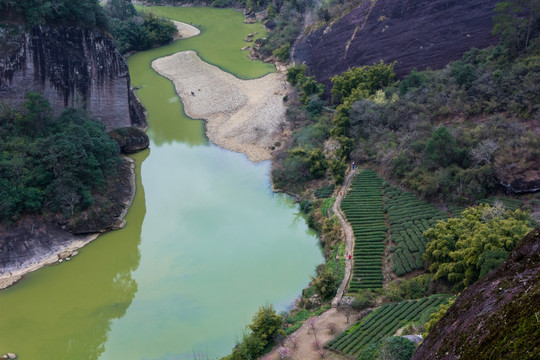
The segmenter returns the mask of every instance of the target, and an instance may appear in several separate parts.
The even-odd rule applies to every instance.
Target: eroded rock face
[[[422,70],[428,68],[441,69],[451,61],[461,58],[462,53],[474,47],[481,48],[494,44],[499,40],[491,34],[492,28],[493,9],[498,0],[438,0],[428,1],[406,0],[379,0],[377,1],[363,1],[361,5],[335,23],[312,32],[297,43],[294,49],[293,58],[296,63],[306,63],[319,81],[330,84],[329,78],[355,66],[370,65],[382,59],[387,63],[397,61],[395,69],[398,76],[403,76],[415,68]]]
[[[111,39],[98,32],[71,26],[35,26],[27,31],[20,25],[1,25],[0,30],[0,100],[17,105],[25,101],[25,94],[30,91],[39,92],[50,102],[57,114],[67,107],[85,108],[104,123],[107,129],[128,126],[147,127],[143,108],[136,98],[130,87],[130,79],[127,65]]]
[[[524,238],[520,242],[507,260],[498,268],[466,289],[456,300],[445,315],[435,326],[413,356],[413,360],[438,359],[452,360],[457,359],[540,359],[540,326],[538,308],[540,301],[540,228],[536,228]]]

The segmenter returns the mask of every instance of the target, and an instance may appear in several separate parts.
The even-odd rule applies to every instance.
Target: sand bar
[[[190,118],[206,120],[206,132],[210,141],[224,148],[237,152],[245,153],[251,161],[259,161],[271,159],[271,148],[283,132],[285,125],[285,116],[286,108],[282,99],[289,89],[282,73],[273,73],[258,79],[248,80],[242,80],[216,67],[205,62],[193,51],[184,51],[172,55],[154,60],[151,65],[158,73],[172,80],[178,94],[182,100],[185,112]]]
[[[186,39],[200,34],[200,30],[197,28],[191,25],[173,20],[171,20],[177,28],[178,32],[174,37],[174,40],[181,39]]]

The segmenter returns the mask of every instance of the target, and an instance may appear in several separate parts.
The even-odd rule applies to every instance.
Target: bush
[[[374,306],[376,298],[374,294],[370,291],[366,290],[364,291],[358,292],[360,293],[354,295],[354,299],[351,305],[353,309],[357,310],[358,311],[366,309]]]
[[[416,348],[414,343],[407,339],[402,337],[392,336],[382,341],[379,350],[379,359],[384,360],[410,360]]]
[[[317,292],[323,300],[331,299],[335,294],[337,290],[338,286],[337,278],[331,268],[320,266],[317,270],[317,277],[315,278],[312,277],[312,282]]]

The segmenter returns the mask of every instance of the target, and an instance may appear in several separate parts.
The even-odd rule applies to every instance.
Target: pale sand
[[[181,39],[186,39],[200,34],[200,30],[197,28],[191,25],[173,20],[171,20],[177,28],[178,32],[174,37],[174,40]]]
[[[286,108],[282,99],[288,92],[288,86],[282,73],[273,73],[258,79],[250,80],[241,80],[217,67],[202,61],[194,51],[184,51],[169,56],[154,60],[152,66],[158,73],[172,80],[183,103],[185,112],[190,118],[206,120],[206,132],[209,139],[219,146],[237,152],[245,153],[251,161],[267,160],[271,158],[270,152],[271,148],[283,132],[286,123],[285,118]]]

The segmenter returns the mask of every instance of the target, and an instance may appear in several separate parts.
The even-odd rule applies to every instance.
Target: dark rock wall
[[[437,359],[454,360],[460,359],[475,360],[494,359],[516,360],[540,358],[540,326],[538,305],[540,304],[540,228],[536,228],[520,242],[507,260],[499,267],[461,293],[442,319],[433,327],[428,336],[414,354],[413,360]]]
[[[452,61],[460,58],[462,53],[474,47],[481,48],[496,44],[499,39],[491,35],[492,27],[493,8],[499,0],[435,0],[429,1],[407,0],[386,0],[366,1],[335,23],[312,32],[298,41],[292,55],[295,63],[306,63],[319,81],[330,84],[329,78],[355,66],[370,65],[381,60],[388,62],[398,61],[395,69],[398,76],[404,76],[415,67],[419,70],[428,68],[437,69],[442,68]]]
[[[112,40],[100,33],[77,27],[63,26],[54,27],[42,26],[35,26],[27,32],[19,25],[8,25],[0,28],[0,100],[16,104],[23,103],[27,91],[39,92],[48,99],[58,114],[66,107],[85,108],[104,123],[107,129],[129,126],[146,127],[146,122],[143,109],[130,88],[130,79],[127,65]]]

